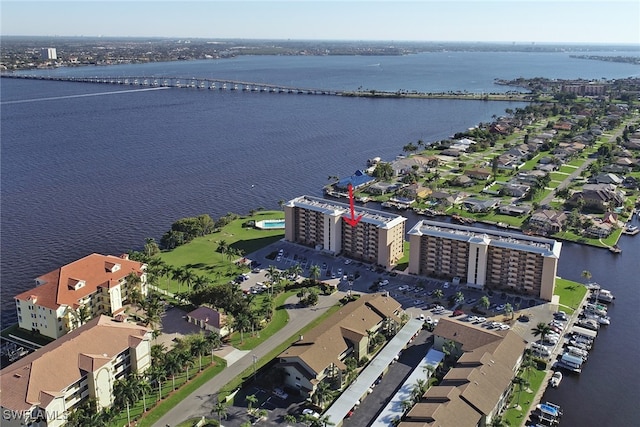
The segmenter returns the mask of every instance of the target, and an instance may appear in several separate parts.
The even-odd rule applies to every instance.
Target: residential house
[[[353,175],[341,179],[334,185],[336,189],[343,190],[347,190],[350,183],[354,189],[361,188],[375,181],[375,178],[367,174],[362,170],[356,170]]]
[[[470,178],[480,181],[487,181],[492,176],[492,172],[490,170],[484,169],[469,169],[471,170],[466,170],[464,171],[464,175],[468,176]]]
[[[209,307],[201,306],[186,315],[187,321],[196,325],[205,330],[218,333],[222,337],[229,335],[230,331],[226,316],[222,313]]]
[[[623,179],[612,173],[602,173],[598,175],[593,179],[595,183],[600,184],[611,184],[618,185],[622,183]]]
[[[380,181],[370,185],[367,189],[367,192],[373,194],[382,194],[391,193],[397,190],[400,186],[400,184],[396,182],[391,183]]]
[[[401,304],[386,294],[363,294],[357,299],[346,304],[319,325],[308,332],[278,356],[278,367],[284,369],[286,386],[299,391],[302,396],[310,397],[314,392],[318,384],[326,377],[341,376],[344,380],[347,367],[344,360],[352,356],[357,362],[369,355],[369,344],[375,333],[397,331],[400,325],[402,310]]]
[[[468,187],[474,186],[476,182],[473,179],[466,175],[460,175],[452,179],[451,184],[455,186]]]
[[[528,205],[516,205],[511,204],[507,205],[500,205],[498,209],[499,213],[514,216],[521,216],[528,215],[532,208]]]
[[[399,191],[397,195],[404,197],[408,199],[423,199],[429,196],[433,191],[429,188],[416,183],[417,184],[411,184],[406,186]]]
[[[456,197],[446,192],[440,191],[436,191],[429,195],[429,199],[438,203],[443,206],[452,206],[456,201]]]
[[[94,253],[50,272],[36,279],[36,287],[15,296],[19,328],[39,333],[50,338],[57,339],[89,320],[102,314],[117,315],[124,310],[123,305],[130,299],[134,292],[143,297],[147,295],[146,272],[146,264],[128,259],[126,255],[119,257]],[[130,281],[133,276],[136,280]]]
[[[623,205],[625,199],[623,195],[615,189],[615,185],[611,184],[587,184],[583,186],[582,191],[574,193],[567,201],[568,206],[577,206],[581,204],[588,209],[604,212],[609,209],[615,208]]]
[[[498,416],[508,403],[508,398],[512,390],[512,383],[521,365],[526,344],[522,338],[512,331],[493,331],[455,320],[442,318],[434,330],[434,349],[442,351],[448,346],[451,357],[457,359],[454,365],[438,385],[429,388],[398,425],[402,427],[439,426],[473,427],[490,425],[492,420]]]
[[[614,230],[614,226],[610,223],[599,220],[597,220],[590,226],[586,229],[586,234],[594,238],[605,238],[609,236]]]
[[[518,198],[526,196],[529,192],[531,188],[530,186],[526,185],[512,183],[508,183],[500,188],[500,194]]]
[[[528,227],[538,232],[542,232],[545,234],[554,234],[563,230],[568,217],[563,211],[559,211],[546,209],[542,209],[534,212],[531,216],[528,223]]]
[[[496,208],[499,203],[499,199],[488,199],[466,198],[463,203],[464,208],[471,212],[488,212]]]
[[[6,367],[0,371],[1,384],[0,395],[2,414],[17,414],[2,419],[2,425],[8,427],[44,425],[51,427],[65,426],[69,414],[92,398],[99,409],[111,406],[114,400],[114,382],[131,372],[142,373],[151,365],[151,330],[133,323],[119,322],[107,316],[100,315],[77,329]],[[31,415],[42,416],[44,424],[32,419]]]

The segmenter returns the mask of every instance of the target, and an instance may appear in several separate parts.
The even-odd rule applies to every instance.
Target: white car
[[[379,284],[381,286],[385,286],[389,284],[389,281],[385,279],[386,280],[382,280]],[[399,290],[403,290],[401,289],[399,288]]]
[[[442,287],[445,289],[448,289],[449,287],[449,282],[445,282]]]
[[[398,286],[398,291],[403,291],[408,289],[408,286],[404,285],[403,285],[399,287]]]
[[[479,323],[484,323],[486,322],[486,318],[484,317],[477,317],[476,322]]]
[[[320,414],[313,410],[309,408],[307,408],[302,411],[303,416],[304,415],[305,415],[318,419],[320,418]]]

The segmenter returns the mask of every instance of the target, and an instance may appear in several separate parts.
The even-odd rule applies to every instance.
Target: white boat
[[[559,371],[555,371],[552,376],[550,380],[550,384],[553,388],[557,388],[559,385],[562,379],[562,373]]]
[[[597,300],[604,302],[612,302],[615,298],[615,296],[608,290],[604,289],[600,289],[597,293],[597,297],[596,295]]]

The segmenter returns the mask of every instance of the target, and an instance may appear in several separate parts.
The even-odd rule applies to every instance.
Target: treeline
[[[194,239],[212,233],[238,218],[238,214],[229,213],[215,221],[208,214],[204,214],[194,217],[188,217],[180,219],[173,223],[170,230],[165,233],[160,240],[160,244],[163,249],[173,249],[181,245],[188,243]]]

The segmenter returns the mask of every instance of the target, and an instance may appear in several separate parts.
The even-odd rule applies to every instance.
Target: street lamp
[[[258,359],[258,357],[254,354],[252,354],[253,364],[253,380],[255,383],[256,375],[256,363]]]

